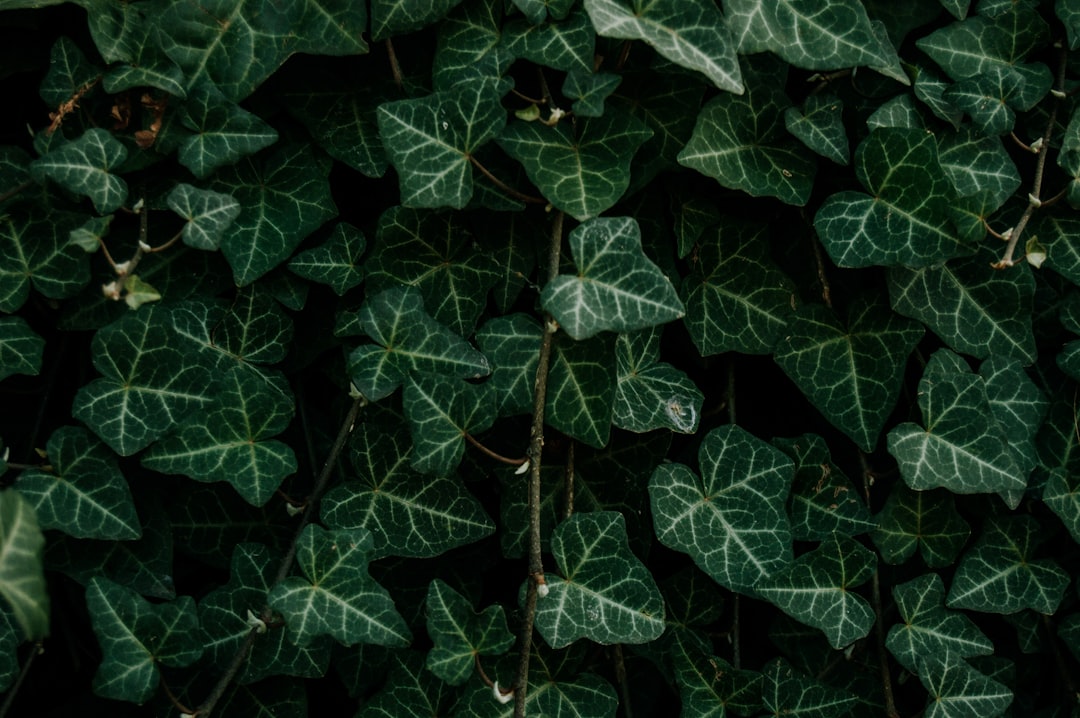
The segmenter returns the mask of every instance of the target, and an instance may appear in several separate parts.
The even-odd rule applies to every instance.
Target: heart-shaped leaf
[[[48,178],[70,191],[90,198],[99,214],[107,214],[121,207],[127,198],[128,188],[126,181],[110,171],[122,163],[127,156],[127,149],[105,129],[94,128],[87,131],[76,140],[63,144],[33,162],[30,167],[32,175],[40,180]]]
[[[660,361],[660,327],[652,328],[620,335],[616,342],[617,379],[612,420],[616,427],[640,433],[663,427],[681,433],[695,433],[698,427],[704,395],[685,373],[671,365]]]
[[[178,185],[167,195],[167,202],[170,209],[187,221],[182,234],[184,243],[197,249],[214,251],[218,249],[222,238],[229,227],[242,211],[239,203],[230,195],[198,188],[184,183]]]
[[[789,107],[785,112],[784,117],[786,129],[814,152],[841,165],[848,165],[850,156],[850,150],[846,132],[842,120],[843,102],[838,97],[828,94],[810,95],[805,101],[802,108]]]
[[[477,656],[491,656],[502,655],[514,644],[514,635],[508,630],[502,605],[490,606],[480,613],[475,613],[468,600],[443,581],[436,579],[430,583],[426,599],[427,631],[434,644],[427,657],[426,666],[434,674],[451,685],[461,685],[473,674]]]
[[[412,466],[418,471],[443,476],[451,474],[461,461],[467,436],[474,436],[490,428],[495,419],[495,397],[493,388],[488,384],[472,384],[459,379],[426,373],[415,373],[406,383],[403,395],[403,407],[409,422],[413,439]]]
[[[1013,692],[1003,684],[980,673],[963,660],[942,657],[938,654],[930,653],[919,657],[917,661],[920,680],[929,693],[929,699],[925,713],[926,718],[979,718],[983,716],[1002,715],[1013,700]]]
[[[0,317],[0,381],[14,374],[37,375],[40,370],[46,341],[33,331],[24,319],[18,316],[8,317]]]
[[[604,101],[618,86],[622,80],[621,76],[610,73],[593,73],[589,71],[574,70],[568,73],[562,88],[562,94],[566,97],[573,100],[571,110],[577,117],[601,117],[604,113]]]
[[[789,715],[804,718],[831,718],[848,715],[856,708],[857,697],[850,692],[830,686],[797,672],[786,660],[779,658],[769,662],[763,669],[762,698],[765,709],[773,715]]]
[[[244,110],[226,98],[214,84],[204,83],[192,90],[184,107],[182,125],[194,132],[182,142],[177,152],[177,159],[199,179],[207,178],[216,168],[232,164],[244,156],[253,154],[275,143],[278,139],[277,131],[255,115]]]
[[[582,341],[572,341],[566,334],[557,334],[554,342],[548,379],[546,410],[547,421],[554,428],[593,447],[601,448],[608,443],[614,408],[614,399],[617,379],[613,362],[613,343],[603,335]]]
[[[506,26],[503,42],[507,50],[515,57],[566,72],[592,72],[596,36],[585,12],[577,10],[561,21],[550,21],[536,25],[523,21],[512,22]]]
[[[329,239],[319,246],[295,255],[289,263],[289,269],[297,275],[316,282],[329,285],[339,296],[343,295],[350,289],[362,283],[364,276],[364,268],[360,261],[366,247],[366,240],[363,232],[350,224],[343,222],[336,225]]]
[[[504,75],[515,58],[502,40],[503,32],[503,21],[501,8],[494,4],[479,0],[471,0],[454,9],[439,26],[437,48],[433,62],[433,84],[436,91],[448,90],[458,83],[480,78],[497,79]]]
[[[944,491],[914,491],[899,481],[894,487],[877,519],[878,525],[872,534],[872,538],[884,561],[890,564],[904,563],[918,550],[927,566],[934,568],[948,566],[953,563],[966,543],[971,531],[970,527],[957,511],[952,496]]]
[[[1041,43],[1048,32],[1047,24],[1031,6],[1012,3],[1004,13],[995,14],[984,12],[946,26],[918,40],[916,46],[928,54],[954,80],[986,74],[996,69],[1012,69],[1020,65],[1030,51]]]
[[[46,590],[42,559],[45,538],[38,524],[33,506],[14,489],[0,490],[0,595],[7,604],[5,614],[8,610],[25,638],[32,641],[48,636],[50,623],[49,596]]]

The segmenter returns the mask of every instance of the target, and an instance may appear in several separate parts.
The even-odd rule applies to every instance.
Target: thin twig
[[[34,185],[33,181],[28,180],[0,194],[0,204],[26,189]]]
[[[894,699],[885,640],[884,613],[882,605],[879,573],[876,569],[873,574],[872,584],[873,596],[873,605],[876,618],[875,624],[877,649],[879,661],[886,715],[890,718],[900,718]]]
[[[625,40],[620,49],[619,55],[617,59],[615,67],[616,71],[621,71],[628,59],[631,47],[631,40]]]
[[[463,432],[463,436],[467,441],[486,455],[495,460],[514,466],[520,466],[524,464],[529,460],[525,457],[519,458],[510,458],[502,456],[489,448],[467,432]]]
[[[162,245],[143,250],[144,253],[154,253],[164,251],[172,246],[182,238],[183,230],[179,231],[171,238]]]
[[[529,500],[529,580],[521,626],[519,663],[515,686],[514,718],[524,718],[533,632],[538,594],[541,586],[547,587],[543,567],[540,525],[541,477],[541,463],[544,440],[544,425],[548,372],[554,334],[559,327],[550,315],[546,315],[534,387],[534,399],[529,451],[530,467],[528,492]],[[563,214],[560,210],[554,217],[547,271],[547,282],[553,281],[558,275],[561,254]]]
[[[481,679],[488,688],[495,689],[496,683],[491,680],[482,667],[479,654],[474,654],[474,665]],[[510,695],[515,689],[499,687],[498,689],[500,694],[504,696]]]
[[[39,640],[34,643],[26,660],[23,664],[18,676],[6,695],[3,705],[0,708],[0,718],[6,716],[12,705],[21,685],[27,676],[36,656],[44,652],[42,641]]]
[[[546,199],[525,194],[511,187],[500,180],[478,161],[471,153],[468,157],[472,165],[476,168],[499,189],[508,195],[525,203],[538,204],[548,204]]]
[[[733,616],[732,627],[729,636],[732,646],[732,665],[737,670],[741,670],[741,649],[740,636],[741,598],[740,594],[735,593],[733,604]]]
[[[624,718],[632,718],[632,714],[629,685],[625,664],[624,653],[621,642],[614,645],[614,664],[616,680],[618,684],[622,701]]]
[[[735,369],[734,360],[729,358],[728,363],[728,369],[727,384],[725,402],[727,408],[728,420],[731,425],[736,424],[735,380]]]
[[[175,708],[182,713],[188,715],[194,715],[193,711],[185,706],[173,692],[168,685],[163,676],[160,679],[160,683],[166,695]]]
[[[285,579],[291,571],[296,555],[300,539],[307,525],[314,518],[321,496],[325,492],[339,457],[354,428],[359,411],[367,402],[365,397],[359,396],[354,401],[341,427],[307,503],[294,536],[271,585],[275,585]],[[237,650],[225,672],[218,681],[207,698],[194,713],[201,718],[208,718],[243,665],[256,639],[258,629],[253,627]],[[261,612],[260,619],[268,625],[272,619],[272,610],[265,605]]]
[[[575,469],[574,463],[575,451],[575,441],[570,439],[565,470],[565,512],[564,517],[568,519],[572,516],[574,509],[574,491]]]
[[[831,292],[831,287],[826,274],[824,261],[819,240],[813,232],[810,235],[817,267],[817,274],[822,286],[822,297],[825,304],[828,308],[832,309]]]
[[[386,49],[394,82],[399,90],[403,90],[403,76],[399,62],[396,55],[392,41],[388,38],[385,42]]]
[[[513,94],[523,100],[532,104],[539,105],[546,104],[546,99],[541,99],[533,98],[517,90],[512,88],[511,91]]]

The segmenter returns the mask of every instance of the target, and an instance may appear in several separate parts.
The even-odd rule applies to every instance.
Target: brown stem
[[[575,470],[574,466],[575,446],[575,441],[570,439],[566,464],[565,469],[565,518],[571,518],[574,508],[574,488]]]
[[[160,683],[166,695],[175,708],[183,714],[194,715],[194,711],[186,707],[173,692],[168,685],[163,676],[160,678]]]
[[[21,685],[27,676],[36,656],[44,652],[42,641],[39,640],[34,643],[14,683],[8,691],[3,704],[0,708],[0,718],[6,716],[12,705]]]
[[[164,251],[172,246],[182,238],[183,230],[181,230],[175,234],[175,235],[162,245],[143,250],[144,253],[154,253]]]
[[[529,580],[521,626],[519,663],[515,685],[514,718],[524,718],[528,683],[528,676],[537,599],[540,586],[546,586],[542,558],[540,515],[541,490],[541,463],[544,440],[544,423],[548,374],[554,334],[559,327],[550,315],[546,314],[534,387],[534,399],[529,451],[530,467],[528,492],[529,500]],[[558,275],[560,261],[564,213],[560,210],[554,217],[547,271],[547,282],[553,281]]]
[[[467,432],[463,432],[463,437],[471,444],[483,453],[491,458],[504,463],[515,466],[520,466],[526,463],[528,459],[524,457],[520,458],[511,458],[505,457],[488,448],[473,436]]]
[[[495,689],[495,683],[488,677],[481,664],[479,654],[474,654],[474,665],[481,679],[488,688]],[[506,696],[513,693],[514,688],[505,688],[499,687],[499,691],[501,695]]]
[[[28,180],[0,194],[0,204],[6,201],[17,194],[30,187],[33,186],[34,182]]]
[[[511,91],[514,95],[527,102],[538,105],[546,104],[546,99],[541,99],[533,98],[517,90],[512,88]]]
[[[1034,149],[1029,145],[1025,143],[1016,135],[1014,131],[1010,131],[1010,136],[1014,143],[1018,145],[1022,149],[1026,152],[1031,153],[1036,153],[1039,151]]]
[[[882,605],[879,572],[875,569],[872,580],[873,588],[873,603],[876,619],[875,623],[877,648],[885,707],[888,718],[901,718],[896,708],[894,698],[885,640],[884,615]]]
[[[314,518],[321,495],[325,492],[339,457],[354,428],[359,411],[367,402],[366,398],[359,396],[354,401],[342,425],[309,498],[294,536],[271,585],[275,585],[285,579],[291,571],[296,555],[300,538],[307,525]],[[208,718],[243,665],[256,639],[258,629],[253,627],[237,650],[225,672],[218,681],[207,698],[197,709],[196,714],[201,718]],[[272,609],[264,605],[259,618],[268,625],[272,620]]]
[[[403,76],[399,62],[396,55],[392,41],[388,38],[385,42],[386,49],[394,82],[399,90],[403,90]]]
[[[481,173],[501,190],[508,195],[526,203],[537,204],[548,204],[546,199],[525,194],[507,185],[500,180],[478,161],[471,153],[468,157],[472,165],[478,169]]]
[[[817,274],[822,286],[822,297],[825,304],[828,308],[832,309],[831,292],[831,287],[826,274],[824,261],[819,240],[813,233],[810,234],[817,267]]]
[[[615,67],[616,71],[621,71],[628,59],[631,47],[631,40],[625,40],[620,49],[620,52]]]
[[[740,617],[741,613],[741,594],[735,594],[733,605],[733,618],[730,639],[732,643],[732,665],[737,670],[741,669]]]
[[[108,249],[103,239],[100,236],[98,239],[99,245],[106,260],[114,271],[119,273],[118,266]]]

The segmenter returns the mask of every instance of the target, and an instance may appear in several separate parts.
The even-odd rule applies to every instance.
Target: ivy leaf
[[[887,649],[905,669],[914,673],[918,671],[920,658],[928,655],[943,656],[947,661],[994,653],[994,646],[970,618],[958,611],[950,611],[944,608],[945,592],[943,582],[937,574],[930,573],[894,587],[892,591],[903,623],[892,626],[886,640]]]
[[[228,481],[249,504],[260,507],[269,501],[285,477],[296,472],[297,464],[294,452],[286,443],[270,439],[286,429],[294,412],[292,398],[252,373],[238,367],[219,379],[216,387],[214,404],[190,415],[174,434],[156,443],[142,458],[143,466],[165,473],[182,474],[202,482]]]
[[[558,334],[555,339],[550,366],[546,404],[546,420],[553,428],[596,448],[601,448],[607,444],[613,415],[616,378],[612,342],[602,336],[580,341],[572,341],[563,334]]]
[[[970,527],[956,510],[952,495],[940,490],[915,492],[899,481],[893,488],[878,518],[878,525],[871,536],[884,562],[891,564],[905,563],[918,550],[928,567],[937,568],[951,565],[959,554],[971,533]]]
[[[378,122],[381,139],[389,159],[398,172],[402,203],[412,207],[464,207],[473,195],[472,166],[474,152],[504,129],[506,114],[499,101],[504,89],[502,83],[482,78],[456,84],[452,89],[423,98],[384,103],[378,109]]]
[[[439,26],[437,46],[433,62],[432,77],[435,91],[449,90],[458,83],[480,78],[496,79],[503,76],[515,58],[502,41],[503,37],[501,9],[498,5],[481,0],[468,0],[452,11]]]
[[[451,685],[462,685],[473,673],[476,656],[499,656],[508,651],[515,641],[514,635],[508,630],[502,605],[496,604],[479,613],[474,612],[468,600],[443,581],[436,579],[430,584],[426,599],[427,631],[434,644],[427,657],[426,666],[434,674]]]
[[[843,101],[834,95],[826,94],[807,96],[802,108],[789,107],[784,114],[785,128],[793,135],[814,152],[841,165],[849,164],[850,151],[846,131],[842,121]]]
[[[182,231],[182,237],[185,244],[200,250],[216,251],[224,234],[241,212],[240,204],[230,195],[197,188],[188,184],[182,183],[175,186],[166,198],[167,206],[187,222]]]
[[[562,21],[551,21],[535,25],[522,21],[509,23],[506,27],[503,41],[507,50],[516,58],[525,59],[540,65],[567,72],[592,72],[595,52],[595,34],[587,16],[581,11],[575,11]]]
[[[365,332],[378,345],[364,344],[349,355],[349,372],[354,384],[369,400],[376,401],[387,396],[397,389],[412,372],[427,372],[462,378],[477,378],[491,373],[488,360],[468,343],[426,314],[419,292],[411,287],[399,287],[381,292],[368,299],[361,308],[359,315]]]
[[[678,156],[678,162],[716,180],[723,186],[744,191],[750,195],[775,197],[788,204],[803,206],[809,200],[816,169],[815,160],[785,128],[784,113],[790,104],[781,86],[785,72],[775,63],[759,63],[744,71],[748,82],[746,93],[740,96],[722,93],[706,103],[698,115],[693,134]]]
[[[452,689],[432,671],[425,669],[423,654],[416,651],[392,653],[389,673],[385,686],[368,701],[364,703],[363,708],[356,714],[356,718],[427,718],[431,716],[447,715],[448,704],[454,695]],[[472,661],[470,656],[469,664],[471,671]]]
[[[407,646],[411,638],[408,628],[396,610],[388,592],[369,576],[367,566],[374,544],[371,533],[364,529],[327,531],[319,526],[310,524],[304,528],[298,542],[297,562],[303,575],[286,578],[273,587],[268,598],[269,606],[283,615],[293,643],[305,646],[316,636],[329,635],[344,644],[369,643],[392,646]]]
[[[49,598],[46,588],[42,560],[42,556],[45,540],[30,502],[23,498],[18,491],[7,489],[0,491],[0,595],[4,600],[23,636],[29,640],[37,640],[48,636],[50,623]]]
[[[490,384],[472,384],[455,378],[425,373],[416,373],[408,379],[403,394],[403,407],[410,424],[413,443],[412,467],[421,472],[443,476],[452,473],[460,462],[464,452],[465,437],[476,435],[490,428],[495,420],[495,394]]]
[[[158,439],[182,421],[189,412],[209,404],[211,400],[211,376],[207,367],[186,360],[184,353],[173,339],[172,329],[166,312],[158,308],[146,308],[132,313],[96,332],[92,344],[93,364],[103,376],[82,387],[75,397],[72,415],[86,424],[111,448],[122,456],[132,455]]]
[[[615,718],[619,702],[614,690],[608,682],[592,673],[575,674],[564,677],[557,674],[552,665],[553,661],[544,660],[545,656],[534,653],[531,659],[525,703],[526,715],[553,716],[588,716],[592,718]],[[512,718],[514,711],[513,700],[504,705],[494,703],[492,689],[480,683],[462,696],[454,707],[454,718]]]
[[[1028,608],[1044,614],[1053,614],[1058,607],[1070,582],[1070,576],[1053,559],[1034,559],[1034,552],[1043,539],[1043,530],[1032,516],[1018,515],[988,519],[979,538],[960,561],[946,600],[948,607],[993,613],[1010,614]]]
[[[624,112],[613,110],[598,118],[585,118],[576,123],[561,122],[552,128],[541,123],[517,121],[510,123],[496,140],[505,152],[523,165],[529,178],[552,204],[580,221],[595,217],[615,204],[625,192],[630,183],[630,164],[635,152],[654,133],[643,122]]]
[[[1051,406],[1037,438],[1037,445],[1040,467],[1039,471],[1047,474],[1042,494],[1042,500],[1062,521],[1072,537],[1080,537],[1080,468],[1078,464],[1080,460],[1080,439],[1076,431],[1078,423],[1076,414],[1070,401],[1059,397]]]
[[[761,710],[762,675],[756,672],[736,669],[723,659],[693,648],[684,640],[673,640],[672,657],[684,717],[689,718],[723,718],[728,715],[753,715]]]
[[[230,578],[227,584],[207,594],[199,603],[198,615],[206,657],[220,670],[225,670],[253,629],[251,617],[260,615],[266,603],[277,569],[270,550],[261,544],[241,543],[232,550]],[[304,677],[322,677],[325,673],[329,663],[332,638],[319,637],[304,647],[298,647],[287,639],[287,632],[282,630],[266,630],[256,633],[253,645],[240,675],[240,682],[247,684],[275,675],[288,675]]]
[[[684,282],[682,292],[686,306],[685,324],[695,345],[704,357],[732,350],[750,354],[770,353],[790,320],[795,296],[793,283],[769,258],[765,226],[725,222],[721,226],[707,232],[701,242],[690,274]]]
[[[67,37],[59,37],[51,48],[50,55],[49,68],[39,88],[39,96],[50,107],[57,108],[82,90],[84,96],[92,91],[94,83],[101,75],[101,69],[88,61],[85,55],[74,41]]]
[[[168,3],[145,3],[116,4],[102,3],[94,5],[94,12],[88,13],[87,19],[90,31],[99,52],[108,63],[119,63],[104,74],[103,85],[108,94],[117,94],[135,87],[155,87],[177,97],[185,97],[183,72],[162,52],[160,31],[155,21],[158,14],[167,9]]]
[[[803,305],[795,313],[775,350],[775,361],[832,424],[841,430],[866,452],[872,451],[898,397],[907,357],[922,337],[924,331],[916,323],[902,318],[873,300],[864,299],[852,302],[846,328],[822,305]]]
[[[533,383],[535,379],[543,330],[530,315],[516,313],[490,319],[476,333],[476,339],[485,356],[489,358],[492,368],[488,382],[494,391],[497,404],[497,415],[501,417],[531,413],[533,409]]]
[[[182,125],[194,132],[179,145],[176,158],[198,178],[204,179],[217,168],[233,164],[242,157],[253,154],[277,142],[278,134],[276,130],[257,116],[244,110],[229,100],[214,84],[204,83],[195,87],[190,93],[181,118]]]
[[[851,715],[857,704],[856,696],[844,690],[831,687],[797,672],[783,658],[778,658],[765,665],[762,671],[762,697],[765,709],[774,715],[796,716],[800,718],[840,718]]]
[[[975,76],[961,79],[944,92],[943,99],[969,115],[974,126],[985,135],[1001,135],[1013,130],[1016,118],[1014,110],[1029,111],[1048,93],[1053,82],[1050,70],[1041,64],[1032,67],[1030,72],[1023,73],[1012,68],[995,67]]]
[[[348,480],[328,492],[322,502],[321,515],[327,526],[336,529],[364,529],[371,533],[371,560],[390,555],[425,558],[439,555],[453,548],[480,540],[494,532],[495,527],[479,503],[456,477],[422,476],[410,468],[411,446],[403,431],[384,431],[367,423],[356,428],[349,452],[353,473]]]
[[[888,282],[891,304],[897,312],[923,322],[954,350],[983,359],[993,354],[1017,358],[1026,364],[1033,362],[1036,354],[1031,324],[1032,305],[1035,285],[1029,268],[1025,262],[1007,271],[996,270],[989,265],[997,259],[988,248],[975,256],[951,261],[946,264],[915,269],[897,267],[889,271]]]
[[[379,41],[418,30],[431,24],[443,17],[462,0],[371,0],[371,35],[373,40]]]
[[[299,276],[312,281],[329,285],[339,297],[363,281],[364,271],[361,259],[366,247],[366,240],[363,232],[345,221],[336,225],[329,239],[318,247],[297,254],[289,263],[289,269]]]
[[[833,648],[841,649],[868,635],[875,619],[874,611],[866,600],[849,590],[867,581],[874,572],[876,565],[876,555],[853,539],[839,534],[833,534],[812,551],[797,558],[783,570],[765,579],[755,587],[758,593],[789,615],[802,623],[822,630]]]
[[[1080,229],[1080,222],[1075,217],[1066,215],[1056,215],[1052,216],[1047,213],[1041,213],[1033,223],[1032,232],[1047,249],[1047,259],[1044,265],[1053,270],[1075,285],[1080,286],[1080,248],[1074,247],[1070,240]],[[1075,181],[1069,185],[1080,185]],[[1078,173],[1080,173],[1080,166],[1077,166]]]
[[[94,128],[87,131],[77,139],[64,144],[32,162],[30,166],[31,175],[39,181],[49,178],[73,193],[90,198],[99,214],[107,214],[121,207],[127,198],[128,192],[127,182],[109,171],[122,163],[127,156],[127,149],[105,129]]]
[[[640,229],[631,217],[593,219],[580,225],[570,233],[569,240],[578,276],[560,275],[546,285],[541,292],[541,302],[572,338],[582,340],[606,330],[624,332],[662,324],[683,316],[684,309],[671,282],[645,255],[642,249]]]
[[[960,197],[988,197],[988,211],[992,212],[1000,207],[1014,194],[1021,184],[1021,179],[1015,164],[1004,147],[1000,138],[984,136],[972,127],[966,127],[957,132],[939,134],[939,162]]]
[[[917,658],[919,679],[930,694],[925,714],[926,718],[979,718],[985,716],[1002,715],[1013,700],[1013,693],[1004,685],[980,673],[963,660],[947,659],[937,654],[927,654]]]
[[[619,335],[616,344],[617,379],[612,422],[619,428],[641,433],[661,428],[688,434],[695,433],[699,424],[704,395],[685,373],[671,365],[660,361],[660,327]]]
[[[947,214],[952,195],[951,184],[939,165],[937,144],[933,136],[920,129],[883,128],[874,130],[857,148],[855,154],[856,175],[869,194],[845,191],[830,196],[815,214],[814,225],[826,250],[837,265],[843,267],[863,267],[877,265],[926,266],[968,252],[952,229]]]
[[[728,425],[708,432],[699,449],[700,478],[687,466],[675,463],[660,465],[653,473],[649,486],[655,532],[661,544],[689,554],[696,564],[719,584],[740,592],[751,592],[764,580],[779,573],[792,560],[791,528],[783,506],[790,487],[793,464],[784,454],[736,426]],[[756,518],[752,524],[742,521],[740,517],[750,515]]]
[[[577,0],[512,0],[513,4],[534,24],[540,24],[549,16],[555,19],[564,19]]]
[[[15,483],[22,497],[32,503],[41,529],[58,529],[75,538],[130,540],[140,538],[141,531],[128,484],[120,470],[115,455],[84,429],[70,426],[57,429],[49,439],[47,449],[51,470],[33,469],[22,472]]]
[[[139,703],[144,702],[154,694],[160,681],[160,665],[172,667],[187,667],[199,659],[202,653],[194,601],[190,596],[182,596],[170,603],[152,604],[128,588],[101,577],[94,577],[87,587],[86,600],[92,626],[102,648],[103,658],[94,678],[93,687],[95,693],[103,697]]]
[[[996,69],[1020,71],[1027,77],[1034,69],[1030,67],[1025,68],[1022,63],[1029,52],[1040,45],[1048,34],[1048,27],[1033,7],[1014,3],[1006,12],[996,15],[984,12],[944,27],[918,40],[915,45],[932,58],[954,80],[993,73]]]
[[[547,574],[549,593],[537,602],[536,628],[552,648],[562,648],[583,637],[604,645],[618,643],[646,643],[659,637],[665,629],[663,598],[648,569],[631,552],[627,541],[625,520],[619,512],[602,511],[575,514],[557,526],[551,540],[551,550],[563,575]]]
[[[604,113],[604,101],[619,85],[622,80],[620,75],[609,73],[592,73],[588,71],[572,70],[567,75],[562,87],[563,96],[573,100],[571,111],[578,117],[601,117]]]
[[[314,140],[326,153],[371,178],[383,177],[388,163],[381,140],[378,135],[377,106],[391,97],[390,89],[377,83],[358,87],[343,78],[325,78],[329,86],[311,87],[312,77],[304,77],[300,87],[283,95],[288,111],[304,125]]]
[[[35,376],[40,372],[46,341],[33,331],[24,319],[16,316],[10,317],[0,317],[0,381],[14,374],[21,374]]]
[[[706,0],[659,0],[648,5],[628,7],[624,0],[585,0],[584,5],[597,32],[601,36],[628,40],[641,39],[666,58],[683,67],[702,72],[720,89],[742,94],[744,87],[736,53],[736,47],[730,36],[724,17],[716,6]]]
[[[246,286],[287,259],[306,236],[337,214],[327,179],[331,163],[325,158],[314,154],[307,145],[281,146],[271,152],[243,159],[237,165],[218,171],[211,188],[230,195],[245,209],[228,228],[221,240],[221,250],[232,268],[237,285]]]

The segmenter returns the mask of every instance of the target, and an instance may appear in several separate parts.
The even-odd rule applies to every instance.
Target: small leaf
[[[546,418],[552,427],[595,448],[600,448],[607,444],[610,433],[616,385],[615,365],[613,361],[613,343],[604,335],[581,341],[572,341],[564,334],[558,334],[555,339],[548,379]]]
[[[46,104],[52,108],[57,108],[78,94],[86,97],[93,88],[93,85],[101,75],[101,69],[88,61],[85,55],[74,41],[67,37],[61,35],[50,50],[49,70],[42,81],[38,94]]]
[[[992,212],[1004,204],[1014,194],[1021,184],[1021,179],[1015,164],[1003,145],[1001,139],[982,135],[973,128],[966,127],[955,133],[939,133],[939,162],[960,197],[989,197],[988,212]]]
[[[289,263],[289,269],[297,275],[309,280],[328,285],[340,296],[344,295],[348,290],[362,283],[364,276],[364,268],[360,260],[366,248],[366,240],[363,232],[345,221],[336,225],[329,239],[318,247],[297,254]]]
[[[15,316],[0,317],[0,381],[14,374],[21,374],[35,376],[40,372],[46,341],[33,331],[23,318]]]
[[[956,510],[953,495],[942,490],[914,491],[901,482],[897,482],[878,517],[878,525],[871,536],[884,561],[890,564],[904,563],[918,550],[927,566],[934,568],[949,566],[953,563],[966,543],[972,530]]]
[[[563,575],[547,574],[549,594],[537,600],[536,628],[552,648],[562,648],[582,637],[606,645],[617,643],[646,643],[659,637],[664,631],[664,603],[658,588],[648,570],[629,550],[624,517],[616,512],[576,513],[557,527],[551,541],[551,550]]]
[[[577,117],[598,117],[604,115],[604,101],[620,84],[622,77],[611,73],[592,73],[588,71],[574,70],[568,73],[562,87],[562,94],[566,97],[573,100],[571,110]]]
[[[785,128],[810,149],[818,154],[843,166],[849,164],[850,152],[846,131],[842,121],[843,102],[835,96],[827,94],[809,96],[805,101],[802,109],[790,107],[784,112]]]
[[[278,134],[276,130],[253,114],[246,111],[227,99],[212,83],[199,84],[189,95],[181,121],[184,126],[194,132],[180,144],[176,158],[199,179],[204,179],[217,168],[233,164],[242,157],[253,154],[277,142]]]
[[[585,339],[605,330],[624,332],[662,324],[683,316],[683,307],[671,282],[645,255],[641,247],[641,234],[637,224],[631,217],[594,219],[579,226],[571,232],[569,239],[575,265],[578,270],[577,276],[560,275],[546,285],[541,294],[541,302],[573,339]]]
[[[978,672],[963,660],[945,658],[938,654],[931,653],[919,657],[917,661],[920,680],[929,693],[928,705],[925,714],[926,718],[982,718],[986,716],[1002,715],[1013,700],[1013,693],[1004,685]]]
[[[180,183],[170,192],[166,200],[170,209],[187,221],[182,231],[184,243],[197,249],[213,251],[218,249],[222,237],[231,224],[241,214],[241,208],[238,202],[230,195],[197,188],[191,185]]]
[[[475,613],[468,600],[444,582],[437,579],[430,583],[426,599],[427,631],[434,644],[427,657],[426,666],[434,675],[452,685],[461,685],[473,675],[475,658],[482,655],[495,656],[508,652],[516,637],[508,630],[502,605],[490,606],[480,613]]]
[[[184,77],[179,67],[166,56],[161,48],[161,35],[156,22],[159,12],[167,7],[167,3],[123,4],[104,3],[94,6],[94,12],[88,14],[89,29],[99,52],[107,62],[116,63],[104,76],[103,85],[108,94],[119,94],[125,90],[140,87],[155,87],[177,97],[184,97]]]
[[[509,22],[505,29],[503,41],[507,50],[516,58],[525,59],[537,64],[566,72],[592,72],[596,36],[585,12],[577,10],[561,21],[549,21],[535,26],[525,21]]]
[[[418,30],[431,24],[443,17],[462,0],[371,0],[371,35],[373,40],[379,41]]]
[[[0,492],[0,595],[7,605],[5,613],[9,610],[24,637],[29,640],[38,640],[48,636],[50,623],[49,596],[46,589],[42,558],[45,539],[39,526],[32,505],[15,490],[6,489]]]
[[[773,715],[796,716],[800,718],[835,718],[851,715],[857,704],[857,696],[847,691],[832,687],[797,672],[781,657],[766,664],[762,671],[762,697],[765,709]]]
[[[106,130],[93,127],[76,140],[66,143],[31,163],[31,174],[40,181],[47,177],[70,191],[90,198],[99,214],[107,214],[121,207],[127,198],[128,188],[124,180],[109,171],[122,163],[127,156],[127,149]]]
[[[318,525],[308,524],[298,540],[297,562],[302,575],[284,579],[273,587],[268,598],[268,604],[283,615],[292,641],[299,646],[307,645],[316,636],[329,635],[346,645],[361,643],[395,646],[409,645],[410,637],[408,627],[397,612],[387,591],[370,577],[367,566],[373,546],[371,533],[364,529],[326,531]]]
[[[659,326],[632,333],[620,334],[616,342],[617,381],[614,403],[613,424],[620,428],[640,433],[662,428],[682,433],[695,433],[698,427],[704,395],[686,374],[672,365],[660,361],[660,335]]]
[[[462,458],[467,435],[475,436],[490,428],[495,421],[495,395],[490,384],[472,384],[458,379],[426,373],[417,373],[410,376],[403,392],[403,407],[410,424],[413,442],[412,467],[420,472],[444,476],[450,474],[456,469]]]

